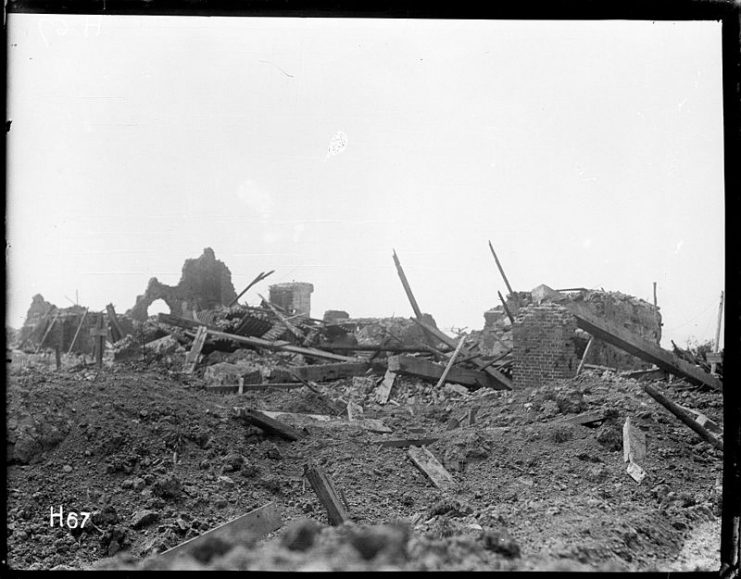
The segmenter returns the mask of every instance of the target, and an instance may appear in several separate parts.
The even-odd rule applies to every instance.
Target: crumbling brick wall
[[[544,303],[540,305],[531,304],[520,309],[513,326],[513,383],[515,388],[539,387],[554,379],[574,377],[579,361],[576,352],[575,336],[577,327],[576,320],[565,308],[553,303]]]

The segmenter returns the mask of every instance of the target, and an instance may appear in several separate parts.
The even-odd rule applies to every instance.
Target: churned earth
[[[178,357],[104,365],[102,371],[68,362],[58,371],[43,356],[9,352],[7,399],[7,521],[8,565],[14,569],[157,568],[307,570],[608,570],[621,571],[718,570],[722,455],[647,396],[636,381],[593,371],[536,389],[507,392],[483,389],[472,392],[450,383],[436,392],[430,383],[398,377],[387,405],[374,402],[375,374],[372,380],[344,379],[317,385],[327,398],[361,405],[369,424],[348,421],[345,415],[325,422],[294,414],[328,414],[322,398],[307,388],[253,391],[245,395],[212,393],[205,389],[202,366],[191,377],[180,374]],[[265,537],[239,537],[165,565],[156,554],[272,501],[282,516],[282,527]],[[391,438],[436,438],[426,447],[456,479],[455,490],[439,491],[411,461],[405,448],[382,447],[377,442]],[[320,465],[345,497],[353,520],[337,527],[328,526],[327,513],[303,475],[306,464]],[[678,402],[722,423],[722,396],[675,380],[654,385]],[[278,418],[306,435],[293,443],[243,423],[232,410],[238,406],[291,413]],[[627,474],[622,449],[622,426],[628,416],[647,438],[646,478],[639,484]],[[50,514],[91,512],[91,520],[82,530],[50,525]],[[571,416],[601,409],[608,417],[590,427],[564,422]],[[250,354],[253,363],[275,367],[291,362],[285,354]]]

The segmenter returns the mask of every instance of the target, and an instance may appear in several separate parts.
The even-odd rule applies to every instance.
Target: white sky
[[[261,271],[277,270],[242,298],[253,305],[269,284],[295,280],[313,282],[312,315],[320,318],[326,309],[344,309],[354,316],[413,315],[390,257],[395,247],[422,309],[432,314],[440,327],[482,328],[484,310],[499,304],[496,292],[507,293],[486,242],[490,239],[515,290],[530,290],[536,286],[604,288],[651,300],[655,280],[665,325],[662,345],[714,338],[720,292],[724,284],[724,221],[720,23],[708,22],[605,22],[311,19],[10,15],[9,22],[8,247],[8,324],[19,328],[35,292],[63,308],[79,293],[79,303],[99,310],[111,301],[121,313],[130,308],[151,277],[176,285],[184,259],[198,256],[207,245],[230,267],[237,293]]]

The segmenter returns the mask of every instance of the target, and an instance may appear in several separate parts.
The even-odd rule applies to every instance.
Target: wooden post
[[[714,346],[714,352],[717,353],[719,352],[719,348],[720,334],[723,317],[724,301],[724,293],[725,292],[721,291],[716,332]],[[717,362],[711,362],[711,372],[714,376],[716,374],[717,366]]]
[[[420,321],[422,317],[422,313],[414,296],[403,269],[401,265],[395,250],[393,250],[393,259],[399,276],[416,318]]]
[[[440,378],[435,387],[435,389],[439,388],[443,385],[454,362],[462,347],[466,337],[467,336],[463,335],[460,340],[456,348],[450,358]]]
[[[61,368],[61,347],[58,343],[55,347],[55,357],[56,369],[58,372]]]
[[[88,309],[86,309],[82,316],[79,324],[69,348],[67,354],[71,353],[79,334],[88,313]]]
[[[350,516],[348,512],[332,482],[320,467],[316,466],[309,466],[308,464],[304,466],[304,474],[309,481],[313,489],[321,502],[327,510],[328,519],[330,524],[334,526],[341,524],[350,519]]]
[[[681,407],[664,396],[649,385],[645,384],[642,387],[646,393],[663,406],[694,431],[704,440],[712,445],[719,450],[723,450],[723,443],[695,420],[685,411]]]
[[[586,346],[581,360],[576,371],[576,377],[580,374],[588,355],[590,349],[594,341],[594,337],[590,335],[590,338]]]
[[[491,252],[494,257],[496,264],[508,290],[509,294],[514,296],[514,293],[505,274],[491,243],[489,240],[489,245]],[[515,298],[516,300],[516,295]]]
[[[97,368],[102,368],[103,362],[103,354],[105,346],[105,339],[107,334],[107,330],[105,327],[105,319],[103,313],[97,313],[96,328],[90,331],[94,338],[94,345]]]
[[[512,324],[514,324],[514,319],[508,308],[504,299],[501,293],[502,292],[497,291],[498,295],[503,306],[505,312],[509,319]]]
[[[113,343],[122,339],[125,335],[125,333],[119,322],[117,317],[115,311],[113,304],[109,304],[106,306],[106,310],[111,329]]]
[[[184,366],[184,374],[192,374],[199,360],[202,349],[209,329],[205,326],[199,326],[189,352],[186,355]]]
[[[52,321],[46,330],[39,344],[36,349],[35,353],[39,352],[50,332],[55,325],[61,312],[57,311]]]

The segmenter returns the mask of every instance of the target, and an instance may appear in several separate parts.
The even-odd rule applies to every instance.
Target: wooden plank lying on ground
[[[306,464],[304,467],[304,475],[309,481],[314,491],[327,511],[328,519],[330,524],[335,526],[350,520],[350,516],[331,480],[320,467]]]
[[[375,393],[375,401],[379,404],[386,404],[388,400],[397,374],[390,369],[388,369],[383,380],[376,390]]]
[[[643,390],[694,431],[704,440],[712,445],[719,450],[723,450],[723,443],[705,428],[701,425],[687,412],[677,404],[667,398],[649,385],[644,383],[642,386]]]
[[[611,322],[598,317],[586,309],[583,305],[571,302],[561,304],[573,314],[577,321],[577,326],[599,339],[621,349],[670,373],[686,379],[693,383],[706,385],[716,390],[720,391],[722,387],[721,382],[709,374],[687,362],[680,359],[657,345],[618,326]]]
[[[584,413],[566,419],[563,421],[578,425],[588,425],[597,422],[603,421],[605,418],[605,410],[597,410]]]
[[[200,358],[201,353],[208,331],[206,326],[201,325],[198,328],[190,350],[186,355],[183,370],[185,374],[192,374]]]
[[[455,480],[452,476],[439,462],[429,450],[424,447],[416,447],[414,446],[408,449],[407,454],[413,462],[433,483],[438,488],[442,490],[450,490],[456,486]]]
[[[285,390],[295,389],[303,387],[303,384],[299,382],[291,382],[287,383],[269,383],[247,384],[243,384],[241,388],[242,392],[260,390],[266,390],[270,389]],[[236,394],[240,392],[240,387],[236,385],[228,385],[224,386],[207,386],[205,391],[224,393],[228,394],[232,393]]]
[[[717,423],[702,413],[696,410],[685,407],[681,405],[677,404],[677,406],[689,413],[699,425],[705,428],[715,435],[720,435],[723,431],[722,427]]]
[[[381,420],[372,418],[357,418],[351,422],[334,416],[326,415],[295,413],[263,410],[262,413],[272,418],[276,419],[282,417],[299,420],[310,420],[320,422],[329,427],[344,426],[357,426],[372,432],[383,433],[389,433],[393,432],[391,428],[385,425]]]
[[[209,541],[219,538],[232,541],[244,535],[248,535],[254,538],[261,538],[282,526],[282,519],[275,502],[271,502],[257,509],[251,511],[228,522],[180,544],[158,555],[158,560],[171,560],[188,553]]]
[[[269,433],[277,435],[289,441],[294,441],[303,437],[304,434],[290,426],[278,421],[263,413],[250,408],[237,408],[238,416],[250,424],[256,426]]]
[[[388,357],[388,371],[399,374],[419,377],[431,381],[438,381],[444,375],[445,367],[439,364],[420,358],[400,355]],[[446,378],[448,382],[458,383],[467,386],[488,386],[490,383],[489,377],[484,373],[479,371],[456,367],[451,367]]]
[[[306,381],[320,382],[325,381],[330,381],[358,376],[363,376],[370,369],[371,363],[364,361],[355,361],[351,362],[344,362],[325,364],[294,366],[287,370],[278,368],[273,373],[273,378],[280,381],[287,381],[295,375]]]
[[[399,439],[381,440],[373,441],[372,444],[376,444],[382,447],[393,447],[400,448],[412,446],[424,446],[436,442],[439,438],[417,438],[415,439]]]

